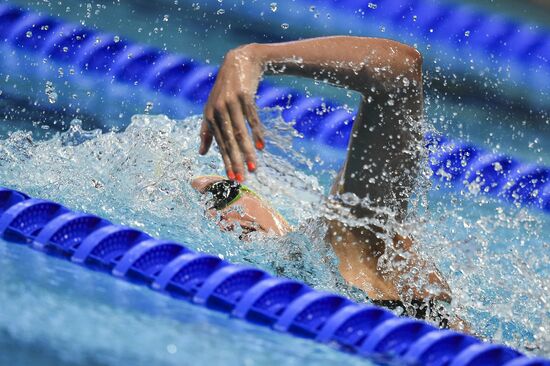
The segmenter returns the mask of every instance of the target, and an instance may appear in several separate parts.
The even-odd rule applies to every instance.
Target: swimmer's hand
[[[255,60],[253,52],[245,46],[232,50],[226,55],[204,109],[204,117],[200,133],[201,143],[199,152],[202,156],[209,151],[214,136],[222,156],[228,178],[240,182],[244,181],[244,170],[243,156],[249,172],[255,171],[257,164],[255,148],[262,150],[265,145],[262,126],[255,103],[255,96],[263,70],[261,63]],[[246,118],[251,129],[254,145],[249,134],[245,119]]]
[[[413,48],[391,40],[365,37],[335,36],[272,44],[249,44],[230,51],[226,56],[204,110],[204,121],[201,128],[201,141],[200,154],[207,154],[214,136],[220,149],[229,179],[244,180],[244,160],[247,164],[249,172],[256,169],[256,153],[254,146],[260,150],[265,146],[262,125],[258,116],[254,98],[261,78],[263,74],[291,75],[310,78],[362,93],[365,98],[374,98],[374,105],[386,106],[386,100],[392,101],[390,110],[394,113],[396,95],[406,93],[402,100],[410,103],[399,108],[406,110],[421,111],[419,97],[411,98],[403,82],[410,83],[413,87],[421,82],[421,55]],[[380,120],[380,110],[373,108],[371,114],[365,115],[366,119]],[[401,126],[402,113],[398,113],[391,125]],[[249,136],[245,118],[251,128],[253,138]]]

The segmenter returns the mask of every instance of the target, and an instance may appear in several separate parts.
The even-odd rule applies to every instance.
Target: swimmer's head
[[[244,235],[240,235],[243,237],[252,232],[270,233],[276,235],[283,235],[290,231],[290,226],[279,213],[255,193],[245,186],[233,181],[228,180],[220,176],[200,176],[193,179],[191,183],[193,188],[203,194],[210,195],[206,205],[210,216],[215,217],[219,214],[220,219],[219,224],[222,230],[229,231],[234,229],[237,223],[240,227]]]

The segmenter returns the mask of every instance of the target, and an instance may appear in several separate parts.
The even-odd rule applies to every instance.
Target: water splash
[[[326,231],[322,218],[336,218],[354,225],[381,224],[370,219],[352,219],[346,210],[325,204],[325,195],[336,172],[319,158],[313,158],[291,145],[299,136],[276,112],[264,115],[264,120],[269,126],[268,149],[261,153],[258,174],[250,175],[247,184],[277,207],[295,228],[294,232],[282,238],[253,236],[247,243],[238,240],[238,232],[233,234],[222,233],[213,221],[205,217],[202,200],[189,184],[190,178],[203,174],[219,174],[223,168],[218,152],[199,157],[197,129],[201,121],[199,116],[176,122],[164,116],[141,115],[132,117],[132,123],[122,132],[84,131],[78,121],[73,121],[69,130],[44,141],[36,140],[31,132],[17,131],[0,142],[0,184],[26,191],[32,195],[62,202],[73,209],[95,213],[119,223],[140,228],[152,235],[183,242],[193,249],[215,253],[230,261],[251,264],[277,274],[301,280],[315,287],[344,294],[360,301],[365,301],[365,294],[346,285],[338,272],[336,257],[324,239]],[[426,166],[413,197],[409,216],[404,224],[390,223],[414,238],[420,253],[437,264],[453,290],[453,310],[472,324],[475,332],[484,337],[524,349],[535,349],[537,353],[549,352],[547,294],[548,262],[548,218],[522,208],[507,207],[487,196],[477,195],[466,189],[462,192],[450,191],[444,183],[430,184],[431,174]],[[362,198],[341,195],[349,205],[366,204]],[[386,263],[392,254],[390,250],[382,260]]]

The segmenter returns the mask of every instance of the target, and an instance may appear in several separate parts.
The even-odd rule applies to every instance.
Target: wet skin
[[[226,231],[233,230],[235,224],[239,225],[245,235],[251,232],[260,232],[264,234],[277,235],[283,235],[291,231],[289,224],[265,201],[253,193],[243,191],[240,198],[233,204],[221,210],[217,211],[213,208],[208,210],[209,215],[214,218],[219,216],[218,224],[222,230]],[[225,179],[224,177],[218,176],[201,176],[193,179],[191,184],[193,188],[202,193],[204,193],[208,186],[215,182]],[[237,205],[241,210],[235,210]]]
[[[450,289],[435,267],[418,256],[414,249],[414,240],[401,235],[390,223],[403,223],[406,214],[409,196],[413,190],[423,144],[419,126],[423,123],[422,57],[416,49],[392,40],[362,37],[341,36],[310,39],[300,41],[272,44],[249,44],[230,51],[226,56],[204,110],[204,120],[200,130],[201,143],[199,154],[206,154],[215,138],[222,156],[228,178],[243,182],[246,175],[245,167],[252,173],[258,164],[255,149],[263,149],[265,145],[263,126],[258,116],[255,101],[256,90],[263,75],[282,74],[312,78],[361,93],[363,97],[355,120],[345,163],[332,188],[333,195],[349,192],[360,198],[368,197],[370,205],[352,207],[350,213],[355,218],[376,218],[380,224],[376,226],[353,226],[339,219],[329,219],[326,239],[339,259],[339,270],[348,283],[364,290],[371,299],[394,300],[406,293],[410,299],[451,301]],[[249,197],[245,203],[246,219],[234,218],[240,223],[250,226],[250,218],[259,215],[251,211],[254,199]],[[384,253],[393,253],[391,263],[379,266]],[[262,221],[273,212],[263,206]],[[382,240],[380,233],[392,239]],[[386,213],[380,215],[380,208]]]

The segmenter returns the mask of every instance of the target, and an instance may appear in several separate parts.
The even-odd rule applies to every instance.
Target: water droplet
[[[278,4],[276,2],[272,2],[270,5],[270,8],[272,12],[276,12],[278,9]]]
[[[373,9],[373,10],[377,8],[377,4],[373,3],[368,3],[368,7],[371,9]]]
[[[282,23],[281,26],[281,28],[286,30],[287,29],[289,28],[289,24],[287,23]]]
[[[385,32],[386,29],[385,26],[381,25],[379,29],[381,32]]]
[[[152,111],[154,104],[150,101],[146,103],[146,108],[145,106],[144,112],[147,114]]]
[[[175,354],[177,351],[177,346],[174,344],[168,344],[166,348],[168,353],[173,354]]]
[[[309,11],[312,12],[314,12],[316,9],[316,7],[312,5],[312,6],[309,7]]]
[[[32,31],[27,31],[26,33],[26,37],[29,38],[31,38],[33,34]]]
[[[223,15],[225,12],[225,10],[223,9],[218,9],[216,13],[218,15]]]
[[[66,46],[64,46],[62,50],[64,51],[62,52],[66,52],[64,53],[68,52],[68,47]]]
[[[467,38],[468,37],[470,36],[470,31],[468,30],[467,31],[466,30],[464,34]]]
[[[47,95],[49,103],[53,104],[57,102],[58,95],[55,90],[55,88],[52,82],[50,81],[46,81],[45,94]]]
[[[196,11],[200,10],[200,4],[198,3],[192,3],[192,9]]]
[[[165,22],[168,22],[169,20],[169,15],[165,14],[163,18],[164,23]]]
[[[118,43],[120,41],[120,37],[117,35],[116,35],[113,37],[113,41],[116,43]]]

